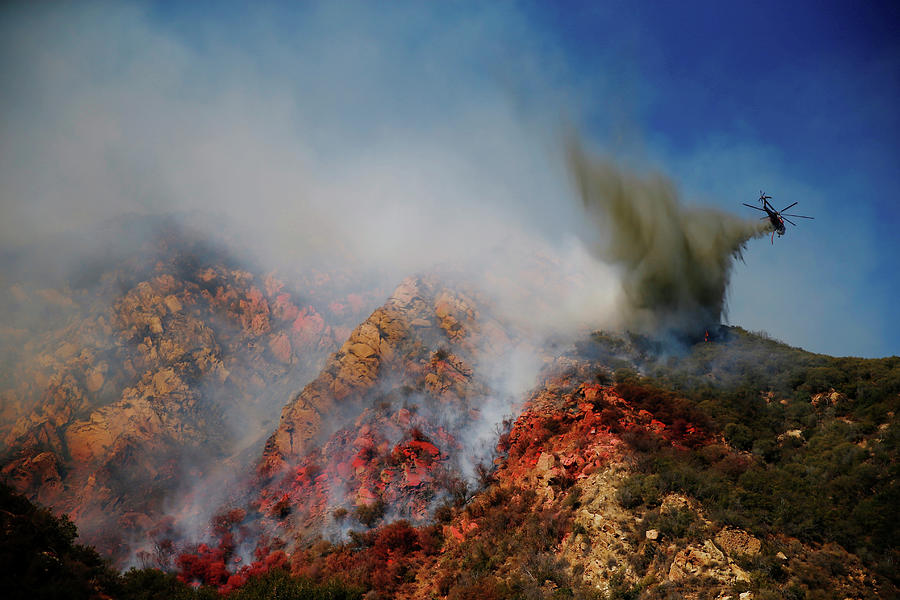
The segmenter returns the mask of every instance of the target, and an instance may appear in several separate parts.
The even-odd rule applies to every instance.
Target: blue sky
[[[817,217],[772,246],[754,242],[735,271],[731,297],[731,322],[753,329],[762,329],[787,342],[830,354],[900,355],[900,321],[896,314],[900,285],[897,264],[900,253],[898,189],[900,185],[900,42],[900,7],[896,3],[802,2],[685,2],[534,5],[531,14],[560,43],[573,75],[588,80],[605,75],[611,62],[617,64],[628,126],[622,150],[637,153],[667,171],[687,194],[740,213],[740,201],[752,203],[758,190],[765,189],[781,207],[799,200],[795,212]],[[616,124],[610,125],[602,101],[586,117],[596,135],[616,138]]]
[[[664,171],[679,187],[685,200],[743,214],[763,189],[782,207],[798,200],[797,212],[816,216],[774,243],[754,240],[733,273],[729,322],[810,350],[839,355],[883,356],[900,353],[900,319],[896,319],[900,212],[895,197],[900,185],[900,46],[896,2],[687,2],[357,3],[238,3],[204,2],[5,4],[0,15],[0,69],[10,86],[0,100],[2,111],[0,189],[6,218],[0,229],[6,240],[31,236],[55,214],[59,229],[117,210],[145,209],[169,197],[168,206],[230,209],[247,222],[271,212],[277,220],[260,222],[272,230],[330,210],[343,219],[361,207],[277,204],[247,213],[246,200],[282,196],[306,183],[306,194],[357,195],[378,189],[371,202],[405,195],[425,198],[413,211],[457,201],[492,196],[499,214],[521,205],[551,236],[565,231],[566,195],[558,186],[559,166],[545,166],[548,140],[571,125],[597,149],[633,166]],[[452,226],[423,227],[423,244]],[[402,248],[384,247],[380,258]]]

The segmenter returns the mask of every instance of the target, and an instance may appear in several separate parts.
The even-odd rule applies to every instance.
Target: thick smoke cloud
[[[194,213],[197,227],[216,234],[220,228],[204,217],[216,213],[231,223],[237,237],[264,264],[283,267],[315,253],[392,269],[385,277],[396,281],[432,263],[482,255],[502,237],[525,228],[553,236],[564,230],[563,178],[549,166],[546,130],[554,117],[552,88],[544,78],[554,71],[553,60],[531,53],[512,57],[503,48],[520,46],[533,35],[520,16],[508,8],[453,9],[439,15],[411,6],[384,11],[365,4],[309,3],[278,15],[263,10],[237,23],[213,14],[202,23],[173,24],[141,4],[83,4],[48,7],[8,7],[0,29],[0,71],[12,84],[2,98],[0,189],[3,213],[0,235],[8,244],[26,244],[59,232],[86,231],[98,222],[123,214]]]
[[[76,4],[0,7],[0,72],[11,85],[0,97],[0,288],[5,291],[26,276],[39,287],[61,285],[99,254],[106,260],[96,270],[113,269],[155,236],[152,224],[165,214],[199,238],[215,238],[235,259],[286,279],[310,267],[347,273],[363,289],[392,289],[406,276],[444,268],[480,285],[495,302],[497,311],[535,337],[608,323],[617,283],[609,270],[590,256],[572,233],[577,213],[553,132],[563,100],[553,86],[557,64],[522,17],[510,6],[450,7],[437,14],[419,5],[384,7],[309,2],[278,15],[261,10],[249,18],[217,13],[195,20],[144,4]],[[211,467],[217,451],[179,457],[183,488],[165,498],[165,508],[192,539],[223,501],[229,474]],[[292,393],[284,392],[249,417],[239,398],[216,397],[220,405],[239,404],[241,410],[225,411],[221,444],[235,470],[258,457],[264,440]],[[511,350],[504,365],[481,365],[502,400],[487,407],[470,443],[477,446],[510,411],[506,398],[531,386],[537,374],[531,352]],[[0,310],[0,328],[47,320],[30,304],[17,313]],[[295,369],[284,383],[300,390],[310,375]],[[546,270],[560,275],[559,285],[546,286]],[[128,230],[103,224],[124,220],[131,224]],[[536,48],[511,55],[508,48]]]
[[[519,331],[523,342],[493,363],[477,365],[497,393],[464,440],[475,457],[492,445],[495,427],[534,384],[548,337],[564,343],[590,328],[689,328],[719,321],[733,257],[760,229],[721,214],[681,209],[673,188],[660,177],[644,179],[590,159],[575,145],[567,156],[575,187],[567,176],[566,152],[557,142],[560,116],[585,102],[569,87],[556,85],[562,66],[520,15],[504,4],[444,9],[438,16],[416,5],[391,8],[309,3],[284,18],[263,11],[248,20],[172,23],[139,4],[85,4],[6,8],[0,23],[0,71],[13,85],[0,98],[0,209],[0,243],[14,249],[0,257],[0,285],[14,284],[22,272],[39,279],[51,269],[70,272],[100,249],[114,262],[153,231],[133,231],[112,241],[92,233],[103,221],[133,214],[152,216],[173,214],[201,236],[219,237],[225,229],[229,250],[267,271],[300,272],[307,266],[353,270],[360,285],[389,289],[415,272],[451,271],[484,290],[501,317]],[[195,537],[221,503],[230,478],[217,470],[166,501],[187,536]],[[289,393],[259,405],[272,413],[241,419],[239,411],[223,415],[234,427],[233,464],[253,461],[278,414]],[[182,457],[184,471],[209,466],[205,457]]]
[[[618,168],[613,162],[590,157],[573,137],[568,144],[568,161],[587,215],[595,227],[583,234],[599,259],[620,268],[624,304],[622,308],[626,327],[645,333],[695,336],[706,327],[718,323],[726,311],[725,298],[734,259],[740,257],[747,241],[760,236],[768,229],[767,223],[748,221],[716,210],[683,206],[673,183],[660,174],[641,175]]]
[[[375,277],[388,290],[408,275],[448,264],[478,276],[512,320],[539,331],[569,331],[574,326],[610,326],[617,285],[614,272],[589,255],[573,233],[578,216],[556,135],[560,113],[579,103],[570,87],[556,84],[565,68],[521,14],[507,6],[456,7],[436,14],[418,5],[398,5],[388,12],[363,4],[310,3],[280,14],[258,11],[250,19],[208,14],[202,25],[152,11],[146,4],[8,7],[0,25],[0,69],[14,85],[1,99],[0,239],[15,250],[0,265],[0,275],[12,283],[19,273],[39,274],[84,262],[107,243],[93,233],[98,224],[125,214],[164,215],[175,213],[195,231],[216,238],[225,230],[229,248],[266,269],[290,274],[310,265],[346,268]],[[547,290],[534,269],[534,254],[564,276],[566,284]],[[112,246],[127,246],[136,236],[134,231]],[[43,250],[65,234],[65,245]],[[509,48],[529,48],[511,55]]]

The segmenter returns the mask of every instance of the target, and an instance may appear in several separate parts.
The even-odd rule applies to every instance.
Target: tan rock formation
[[[475,314],[467,301],[431,281],[411,277],[404,281],[381,308],[375,310],[367,320],[354,329],[337,353],[333,355],[318,378],[309,384],[283,411],[279,426],[267,444],[263,463],[265,471],[270,472],[286,460],[299,457],[321,433],[328,434],[327,416],[337,410],[359,411],[362,396],[376,381],[385,363],[408,360],[416,350],[460,338],[463,331],[455,325],[438,325],[433,318],[436,313],[437,293],[441,299],[441,314],[448,318],[452,310],[465,310],[470,323]],[[440,384],[435,375],[426,381],[433,389]]]
[[[333,300],[350,298],[344,287],[360,291],[353,279],[314,273],[301,274],[291,289],[271,274],[265,278],[219,263],[195,268],[190,242],[168,233],[158,245],[145,248],[134,258],[108,265],[93,289],[50,289],[28,282],[12,284],[8,297],[35,312],[53,316],[15,329],[1,325],[0,436],[4,449],[3,476],[20,491],[74,517],[84,539],[99,543],[102,551],[123,552],[117,524],[120,517],[136,528],[126,535],[139,540],[149,521],[160,516],[164,497],[183,486],[185,473],[177,463],[186,456],[197,465],[192,477],[208,468],[207,461],[222,460],[242,436],[252,437],[261,420],[273,418],[300,383],[317,371],[328,354],[338,348],[332,330],[359,324],[362,308],[373,299],[369,292],[354,293],[338,318],[327,310]],[[239,419],[242,429],[224,425],[224,417]],[[294,327],[301,316],[298,305],[306,307],[304,327]],[[258,421],[241,420],[244,414]]]

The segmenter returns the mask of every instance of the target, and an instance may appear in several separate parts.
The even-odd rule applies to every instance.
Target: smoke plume
[[[586,213],[593,228],[581,234],[597,258],[619,268],[623,294],[622,319],[630,330],[658,335],[694,336],[705,327],[719,322],[726,312],[726,293],[734,259],[739,258],[748,240],[763,235],[767,229],[767,224],[741,219],[713,209],[687,207],[682,204],[675,185],[661,174],[642,175],[622,169],[610,161],[589,156],[577,140],[573,137],[568,144],[567,159]]]
[[[184,377],[203,437],[172,445],[172,478],[145,513],[171,515],[171,535],[197,541],[213,513],[238,493],[231,477],[259,456],[283,406],[317,374],[322,363],[403,278],[415,273],[449,273],[478,289],[482,325],[490,312],[512,335],[471,351],[471,369],[492,392],[458,435],[464,476],[494,447],[497,426],[535,384],[545,358],[592,328],[695,330],[720,319],[733,256],[762,228],[720,213],[682,208],[672,185],[659,176],[643,178],[589,158],[573,142],[567,157],[577,185],[571,187],[556,133],[561,106],[579,106],[576,89],[560,93],[557,62],[514,8],[500,4],[431,13],[414,4],[395,13],[361,3],[354,9],[312,1],[288,16],[257,14],[258,20],[205,16],[202,27],[184,27],[140,3],[13,7],[0,20],[0,72],[16,84],[0,100],[0,306],[0,357],[11,375],[18,364],[49,365],[22,399],[10,384],[0,387],[0,424],[31,423],[31,411],[46,419],[45,380],[90,372],[94,382],[70,420],[88,424],[109,413],[128,424],[130,389],[155,389],[151,408],[166,416],[189,405],[154,384],[178,364],[200,366]],[[90,337],[63,326],[76,318],[76,300],[90,306]],[[84,512],[74,515],[82,531],[110,531],[106,513],[93,524]],[[136,476],[122,490],[139,502],[150,484]],[[330,414],[329,429],[354,428],[356,416]],[[445,426],[460,417],[424,408],[420,415]],[[48,331],[58,336],[32,352],[39,360],[19,351]],[[163,348],[185,348],[185,357],[157,361]],[[157,238],[161,221],[184,235]],[[113,331],[109,311],[117,306],[124,327]],[[143,527],[119,551],[147,541]],[[84,476],[93,478],[93,463],[83,462]],[[202,330],[203,345],[188,336]]]

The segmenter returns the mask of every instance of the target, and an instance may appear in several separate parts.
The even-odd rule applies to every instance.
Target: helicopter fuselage
[[[763,208],[767,214],[774,231],[776,233],[780,236],[784,235],[786,230],[784,222],[780,216],[770,205],[767,200],[764,200]]]

